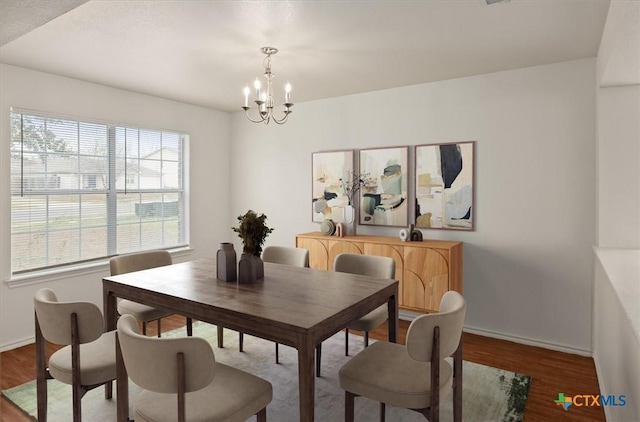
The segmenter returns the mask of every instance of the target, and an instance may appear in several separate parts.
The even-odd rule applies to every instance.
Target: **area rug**
[[[274,385],[274,397],[267,409],[268,420],[280,422],[297,421],[298,416],[297,350],[286,346],[280,345],[280,364],[275,364],[275,343],[250,336],[245,336],[243,353],[238,352],[238,333],[224,329],[224,349],[214,348],[216,360],[265,378]],[[465,361],[463,365],[463,420],[469,422],[517,422],[522,420],[531,377]],[[316,420],[322,422],[332,422],[344,420],[344,392],[339,388],[338,371],[351,357],[344,356],[344,333],[340,332],[323,342],[322,365],[322,376],[316,379]],[[48,380],[48,421],[53,422],[72,421],[71,398],[71,387],[54,380]],[[105,400],[103,387],[88,392],[82,401],[83,419],[94,422],[115,421],[116,400]],[[1,392],[2,394],[27,414],[34,418],[37,413],[35,380]],[[379,409],[378,403],[365,398],[356,398],[356,421],[367,422],[378,419]],[[424,418],[416,412],[387,405],[387,420],[396,422],[425,422]],[[215,326],[199,322],[194,324],[194,335],[206,338],[212,344],[216,345],[216,331]],[[452,394],[441,402],[441,421],[452,422]],[[363,337],[351,336],[349,343],[352,356],[363,348]],[[134,400],[140,388],[130,382],[130,405]],[[164,336],[185,336],[185,328],[165,333]]]

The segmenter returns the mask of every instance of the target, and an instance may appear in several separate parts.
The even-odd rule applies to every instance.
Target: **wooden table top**
[[[202,318],[194,308],[216,309],[227,315],[235,315],[239,318],[251,318],[255,323],[274,325],[278,328],[301,333],[312,331],[330,320],[340,319],[342,314],[364,302],[370,302],[372,295],[388,295],[398,282],[394,280],[376,278],[345,273],[331,272],[270,263],[265,263],[265,278],[253,284],[242,284],[216,279],[216,258],[209,258],[110,277],[104,279],[118,296],[133,300],[139,299],[143,303],[164,308],[169,304],[189,308],[187,314]],[[345,324],[353,318],[351,310]],[[119,291],[118,285],[123,286],[127,292]],[[148,297],[148,290],[153,292],[153,298]],[[363,315],[373,309],[363,309]],[[228,324],[229,328],[235,328],[233,324]],[[181,305],[176,305],[176,300],[180,301]],[[166,295],[167,301],[161,299]]]

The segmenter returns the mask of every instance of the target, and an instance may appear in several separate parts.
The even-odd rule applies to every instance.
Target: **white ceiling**
[[[293,86],[292,101],[297,102],[344,95],[596,56],[609,7],[609,0],[512,0],[487,6],[486,0],[362,1],[188,1],[88,1],[2,0],[0,62],[227,111],[238,111],[243,102],[242,88],[263,73],[261,46],[275,46],[281,51],[272,58],[277,103],[284,99],[280,91],[288,79]]]

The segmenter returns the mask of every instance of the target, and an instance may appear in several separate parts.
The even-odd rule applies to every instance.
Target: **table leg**
[[[223,327],[219,325],[217,325],[217,340],[218,348],[222,348],[224,347],[223,340],[224,331],[223,333]]]
[[[314,363],[314,355],[315,349],[313,345],[306,345],[298,349],[299,391],[300,422],[314,422],[315,390]]]
[[[399,329],[399,313],[397,300],[398,294],[397,285],[395,295],[389,297],[388,304],[388,341],[395,343],[397,342],[397,337]]]
[[[117,306],[116,297],[105,287],[103,287],[103,307],[105,328],[104,331],[106,332],[111,331],[116,329],[117,325]]]

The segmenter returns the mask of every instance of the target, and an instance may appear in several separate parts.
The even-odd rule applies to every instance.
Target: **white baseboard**
[[[24,346],[35,343],[35,337],[31,337],[29,338],[10,343],[2,345],[0,348],[0,352],[4,352],[18,348]]]
[[[580,349],[564,345],[559,345],[554,343],[550,343],[516,336],[502,334],[487,330],[469,327],[464,327],[463,331],[468,333],[509,341],[516,343],[557,351],[565,353],[580,355],[580,356],[593,357],[593,354],[591,350]]]
[[[526,338],[498,333],[493,331],[469,327],[464,327],[463,331],[473,334],[509,341],[516,343],[543,348],[556,351],[590,357],[594,357],[591,350],[585,350],[557,344],[533,340]],[[407,310],[399,309],[399,319],[411,321],[416,317],[423,314],[416,313]]]

